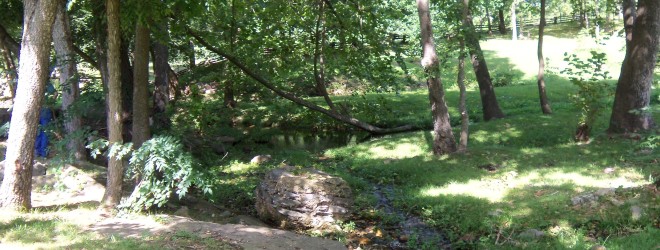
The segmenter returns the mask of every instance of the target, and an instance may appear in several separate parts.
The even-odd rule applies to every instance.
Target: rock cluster
[[[262,220],[283,228],[298,229],[309,229],[332,230],[336,224],[337,220],[341,220],[347,217],[353,204],[352,192],[348,184],[342,179],[314,169],[309,168],[298,170],[294,167],[288,166],[270,171],[256,189],[256,208],[258,216]]]

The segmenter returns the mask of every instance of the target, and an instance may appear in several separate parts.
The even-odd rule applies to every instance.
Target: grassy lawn
[[[228,187],[217,199],[231,199],[247,205],[251,203],[251,194],[260,174],[284,161],[295,166],[314,166],[342,176],[351,183],[357,195],[355,220],[388,221],[387,217],[378,212],[378,204],[372,192],[374,185],[393,187],[395,191],[394,204],[399,209],[421,217],[429,224],[447,233],[455,248],[516,249],[585,249],[598,244],[611,249],[655,249],[660,247],[660,204],[657,188],[648,184],[660,173],[660,149],[644,146],[651,134],[628,139],[605,134],[609,120],[609,109],[603,112],[593,128],[591,143],[577,145],[572,139],[577,123],[578,111],[569,98],[577,89],[561,74],[546,75],[548,94],[554,114],[541,115],[536,84],[536,40],[490,40],[482,43],[492,75],[513,71],[517,81],[509,86],[496,88],[498,100],[507,118],[483,123],[477,85],[469,80],[468,106],[471,123],[469,153],[438,157],[431,156],[432,137],[428,95],[425,89],[407,92],[335,97],[337,103],[351,103],[352,113],[355,117],[377,125],[390,127],[412,123],[425,129],[421,131],[373,138],[366,142],[328,150],[322,153],[324,160],[293,150],[280,151],[272,148],[259,148],[260,152],[271,153],[277,163],[268,167],[260,167],[244,164],[245,160],[238,160],[221,170],[232,177],[218,181]],[[613,38],[597,46],[587,38],[546,37],[546,55],[549,68],[557,72],[566,65],[563,61],[564,52],[587,56],[589,48],[595,47],[608,53],[607,67],[612,77],[617,78],[623,55],[623,39]],[[285,119],[302,126],[341,126],[328,119],[286,103],[279,103],[269,109],[298,110],[297,117],[290,116]],[[459,117],[457,107],[458,95],[451,72],[445,79],[450,113],[456,134]],[[601,196],[591,203],[573,205],[571,198],[596,191],[611,187],[615,191]],[[656,111],[660,108],[660,92],[656,86],[651,103]],[[543,232],[543,237],[526,238],[520,234],[531,229]],[[485,166],[494,166],[495,171],[484,170]],[[660,112],[654,112],[655,119],[660,121]]]

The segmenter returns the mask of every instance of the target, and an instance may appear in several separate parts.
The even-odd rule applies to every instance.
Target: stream
[[[426,224],[421,218],[404,212],[394,207],[391,199],[394,195],[394,188],[390,185],[374,185],[373,195],[377,198],[377,202],[376,209],[379,209],[389,216],[393,216],[400,222],[397,226],[398,231],[402,234],[408,236],[407,240],[396,239],[386,244],[393,249],[451,249],[450,243],[445,234]]]

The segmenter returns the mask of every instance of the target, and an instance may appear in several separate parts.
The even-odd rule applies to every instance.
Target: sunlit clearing
[[[522,137],[522,132],[515,128],[508,127],[508,123],[504,125],[509,128],[505,129],[507,130],[502,130],[494,134],[492,131],[483,130],[477,131],[472,132],[470,136],[472,140],[482,143],[489,142],[499,143],[499,142],[508,140],[512,138]]]
[[[487,178],[459,183],[450,183],[441,187],[430,187],[422,190],[421,195],[435,197],[442,195],[461,195],[484,199],[494,203],[503,201],[508,192],[514,189],[519,189],[537,187],[559,187],[566,184],[574,185],[579,193],[584,188],[604,188],[633,187],[642,185],[647,183],[643,175],[633,170],[618,170],[621,172],[616,176],[603,173],[602,176],[591,176],[573,172],[564,172],[542,173],[535,171],[522,175],[518,175],[516,171],[511,171],[497,177],[491,178]]]
[[[399,143],[399,144],[388,146],[378,146],[369,148],[370,158],[392,158],[396,159],[409,158],[418,156],[426,154],[426,148],[423,148],[419,145],[411,143]]]

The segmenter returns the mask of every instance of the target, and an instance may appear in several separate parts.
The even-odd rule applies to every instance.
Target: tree
[[[153,68],[155,77],[154,81],[155,89],[154,88],[153,110],[154,122],[155,128],[165,128],[169,126],[170,122],[166,116],[165,112],[169,103],[170,95],[169,83],[170,79],[169,74],[170,68],[168,63],[169,55],[167,41],[169,40],[169,36],[167,28],[167,20],[163,19],[157,29],[157,33],[162,34],[154,41],[153,52]]]
[[[545,67],[545,63],[543,55],[543,43],[544,29],[546,24],[545,15],[545,6],[546,0],[540,0],[541,4],[540,8],[541,8],[540,16],[539,31],[538,47],[537,52],[539,67],[537,78],[537,83],[539,91],[539,95],[541,108],[544,114],[551,114],[552,112],[546,93],[545,84],[544,73]]]
[[[463,9],[462,14],[463,31],[466,45],[468,48],[472,65],[476,76],[479,87],[484,120],[488,121],[494,119],[503,118],[504,115],[499,106],[497,100],[487,64],[480,46],[478,35],[475,31],[469,7],[469,0],[462,0]]]
[[[447,106],[444,97],[444,91],[440,75],[440,70],[438,58],[436,54],[435,47],[433,40],[432,26],[432,22],[429,9],[429,0],[417,0],[418,13],[420,22],[421,33],[422,57],[421,64],[428,78],[427,83],[433,120],[433,127],[434,135],[433,152],[436,156],[455,152],[457,150],[455,139],[452,132],[450,122]]]
[[[16,210],[31,209],[31,184],[35,139],[37,134],[38,120],[49,72],[48,67],[52,38],[51,33],[57,5],[59,1],[33,0],[24,0],[23,38],[21,43],[18,84],[14,108],[12,116],[5,161],[4,179],[0,188],[0,207]]]
[[[466,105],[466,98],[465,75],[465,71],[464,67],[465,63],[464,40],[461,38],[459,46],[458,66],[457,83],[459,87],[460,94],[459,99],[459,111],[461,115],[461,128],[460,139],[458,147],[458,152],[466,153],[467,149],[469,133],[469,117]]]
[[[151,137],[149,122],[149,99],[148,88],[149,64],[150,30],[146,25],[144,20],[137,20],[135,32],[134,66],[133,73],[134,74],[132,110],[133,115],[132,130],[132,136],[133,146],[137,149],[146,141]],[[143,2],[139,2],[138,10],[142,9]]]
[[[635,132],[652,129],[655,125],[651,114],[645,111],[649,106],[655,66],[657,60],[660,32],[660,2],[656,0],[638,0],[637,11],[634,10],[634,0],[626,0],[623,7],[626,30],[626,53],[617,85],[608,132],[621,133]]]
[[[54,48],[55,48],[57,63],[60,72],[59,79],[62,90],[62,109],[65,117],[64,124],[65,131],[69,135],[67,147],[74,159],[78,160],[82,160],[86,159],[86,153],[84,144],[81,137],[76,135],[82,127],[81,117],[75,112],[71,112],[71,108],[73,104],[78,98],[80,94],[76,60],[74,56],[75,54],[69,21],[69,17],[65,10],[66,6],[65,1],[59,1],[57,12],[52,32]]]
[[[517,0],[513,0],[511,4],[511,18],[512,40],[516,41],[518,36],[517,29],[516,10],[517,4]]]
[[[121,63],[120,55],[121,49],[120,20],[119,14],[120,0],[106,0],[107,26],[107,43],[108,47],[107,52],[108,73],[107,94],[107,114],[108,140],[111,147],[119,145],[123,143],[122,133],[123,127],[122,120],[121,71]],[[102,209],[107,210],[114,208],[120,201],[122,189],[124,164],[123,160],[115,156],[111,155],[108,162],[107,180],[106,189],[100,205]]]

